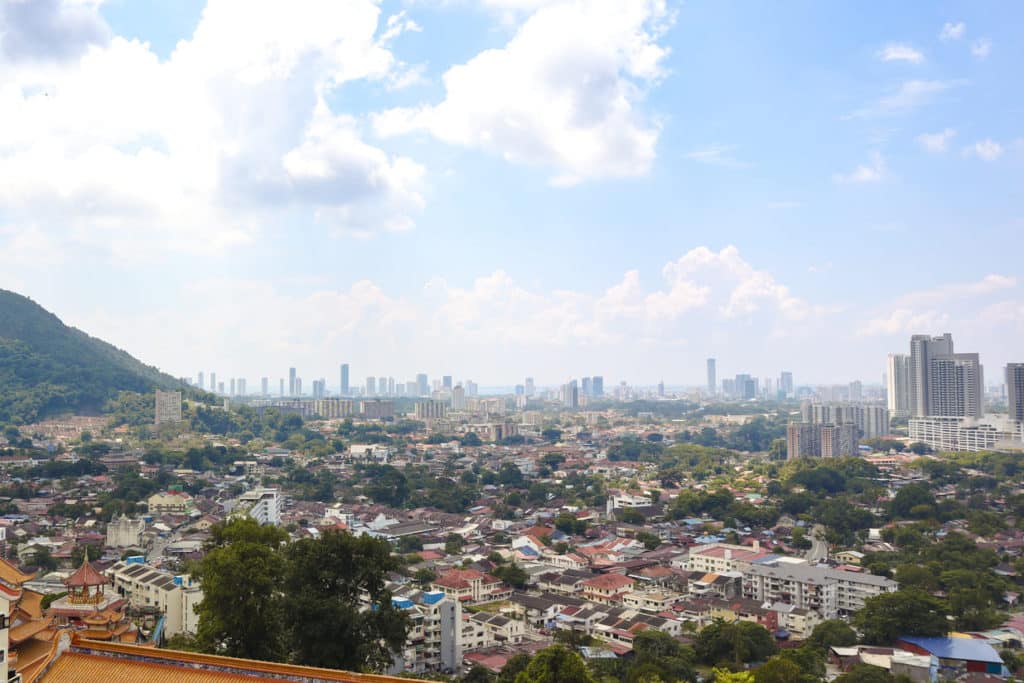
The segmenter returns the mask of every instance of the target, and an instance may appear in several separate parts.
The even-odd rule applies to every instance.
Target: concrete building
[[[444,401],[431,399],[417,401],[414,406],[414,415],[416,419],[421,420],[443,419],[447,416],[448,406]]]
[[[155,425],[175,423],[180,423],[182,420],[182,395],[180,391],[162,391],[158,389],[155,393]]]
[[[1006,382],[1008,402],[1008,419],[1020,422],[1024,422],[1024,363],[1011,363],[1006,366]]]
[[[349,364],[340,364],[340,379],[339,390],[341,396],[348,396],[350,392],[349,379]]]
[[[124,514],[111,520],[107,527],[106,533],[107,537],[106,546],[117,548],[141,547],[146,524],[143,519],[132,520]]]
[[[277,488],[257,488],[242,494],[231,509],[231,516],[246,516],[250,517],[262,525],[279,525],[283,508],[283,498]]]
[[[824,619],[833,619],[851,614],[863,608],[865,599],[898,590],[898,584],[893,580],[865,573],[843,571],[820,565],[807,565],[784,563],[751,564],[743,573],[743,597],[762,603],[779,602],[817,611]]]
[[[153,514],[186,514],[192,508],[192,499],[190,495],[182,491],[173,491],[160,492],[153,494],[147,499],[148,511]]]
[[[908,373],[909,378],[910,414],[916,417],[924,417],[932,414],[930,407],[929,370],[932,356],[947,356],[953,354],[953,341],[950,333],[946,333],[940,337],[930,337],[926,335],[913,335],[910,344],[910,353]]]
[[[592,392],[594,398],[601,398],[604,396],[603,381],[603,376],[592,376]],[[532,395],[531,391],[528,395]],[[532,377],[530,381],[532,384]]]
[[[717,382],[716,359],[712,358],[708,358],[706,362],[707,368],[707,383],[706,387],[709,394],[714,396],[717,392]]]
[[[174,575],[141,562],[141,558],[137,560],[130,559],[117,562],[106,571],[106,575],[111,579],[118,594],[127,599],[132,607],[141,611],[153,610],[164,616],[164,638],[170,638],[181,633],[196,634],[199,618],[194,609],[202,600],[203,596],[200,584],[188,575]]]
[[[801,413],[802,421],[815,424],[852,424],[856,426],[861,438],[873,438],[890,434],[890,414],[888,409],[881,406],[843,403],[820,403],[802,402],[801,407]]]
[[[787,371],[783,371],[780,376],[779,387],[779,394],[786,398],[792,398],[795,394],[794,389],[792,372]]]
[[[908,428],[909,438],[913,441],[921,441],[938,451],[956,452],[961,451],[975,452],[988,450],[1005,451],[1024,451],[1024,422],[1016,421],[1000,415],[989,415],[981,418],[939,417],[910,418]]]
[[[859,439],[857,426],[853,424],[825,424],[802,422],[787,425],[787,459],[793,459],[803,457],[842,457],[859,455]]]
[[[889,354],[887,361],[887,404],[890,414],[894,417],[907,417],[910,413],[910,357],[906,354]]]
[[[984,386],[983,379],[983,370],[977,353],[958,354],[938,357],[932,357],[928,383],[930,395],[929,406],[930,412],[928,416],[981,417],[983,413]]]
[[[400,673],[455,672],[461,667],[463,655],[462,628],[463,623],[461,603],[439,591],[425,592],[407,589],[399,589],[393,593],[393,604],[404,611],[409,620],[409,629],[407,633],[405,646],[395,654],[395,661],[388,673],[394,674]]]
[[[367,419],[382,419],[393,418],[395,414],[393,401],[387,400],[381,400],[365,400],[360,402],[360,407],[362,416]]]
[[[288,394],[291,398],[298,395],[296,383],[296,368],[290,367],[288,375],[289,378],[288,383]]]

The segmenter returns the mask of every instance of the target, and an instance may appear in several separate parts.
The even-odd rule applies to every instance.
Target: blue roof
[[[425,604],[432,605],[437,603],[444,599],[446,593],[440,592],[426,592],[422,594],[422,600]]]
[[[393,598],[392,601],[393,606],[400,609],[409,609],[413,607],[414,603],[410,600],[403,598]]]
[[[901,637],[902,641],[922,648],[941,659],[949,659],[990,663],[1003,663],[1000,655],[990,644],[983,640],[971,638],[941,637]]]

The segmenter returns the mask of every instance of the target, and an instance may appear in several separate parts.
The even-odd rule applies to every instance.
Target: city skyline
[[[718,374],[772,376],[787,368],[803,383],[880,381],[885,358],[911,334],[949,330],[994,369],[1014,360],[1024,334],[1024,286],[1019,276],[1020,186],[1024,147],[1016,74],[1024,49],[1014,30],[1024,17],[1020,4],[888,7],[883,22],[854,6],[696,5],[658,0],[493,0],[471,3],[354,0],[286,5],[195,0],[150,4],[57,0],[10,10],[1,2],[0,91],[4,92],[5,129],[0,135],[0,286],[27,294],[66,321],[175,375],[220,365],[220,375],[256,378],[296,362],[337,383],[336,357],[344,355],[362,378],[371,367],[408,377],[423,368],[459,367],[464,375],[512,385],[528,374],[558,380],[590,368],[637,383],[704,383],[706,357],[719,358]]]

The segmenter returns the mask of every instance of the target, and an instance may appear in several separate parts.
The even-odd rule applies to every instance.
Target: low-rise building
[[[138,561],[127,560],[116,563],[105,572],[111,579],[118,594],[128,600],[132,607],[143,610],[147,608],[164,615],[164,636],[169,638],[180,633],[194,634],[198,626],[198,617],[194,608],[202,601],[203,595],[199,582],[186,575],[174,575]]]

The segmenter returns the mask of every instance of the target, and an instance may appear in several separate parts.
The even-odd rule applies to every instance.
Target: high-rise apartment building
[[[442,388],[450,391],[453,387],[453,381],[452,376],[447,375],[442,377]]]
[[[444,401],[432,399],[424,399],[416,402],[414,406],[414,415],[416,419],[421,420],[443,419],[447,415],[448,407]]]
[[[456,386],[452,389],[451,402],[451,406],[452,410],[458,410],[456,411],[464,410],[466,406],[466,393],[464,388],[461,384]]]
[[[910,357],[906,354],[889,354],[887,361],[887,403],[890,413],[895,417],[907,417],[910,413]]]
[[[592,395],[596,398],[600,398],[604,396],[603,381],[603,376],[592,376]],[[532,377],[530,381],[532,384]]]
[[[269,377],[261,377],[261,395],[266,398],[269,394]]]
[[[288,380],[289,378],[288,386],[289,396],[297,396],[296,385],[296,368],[292,367],[289,369]]]
[[[562,402],[564,407],[569,408],[579,408],[579,389],[576,380],[572,380],[562,387]]]
[[[589,397],[592,396],[592,377],[582,377],[580,384],[581,395]]]
[[[155,424],[158,425],[170,423],[177,423],[182,421],[182,395],[180,391],[162,391],[158,389],[155,394]]]
[[[247,396],[247,382],[245,378],[239,378],[237,381],[237,394],[240,396]]]
[[[848,393],[850,402],[859,402],[862,400],[863,392],[863,385],[858,379],[849,384]]]
[[[790,398],[795,395],[794,390],[793,379],[792,372],[786,371],[782,371],[780,376],[779,385],[779,393],[786,398]]]
[[[714,395],[717,393],[717,379],[716,358],[708,358],[706,362],[707,380],[707,390],[709,394]]]
[[[365,391],[366,396],[372,396],[377,394],[376,378],[371,376],[366,378]]]
[[[804,457],[833,457],[854,456],[858,454],[859,444],[858,429],[855,424],[820,424],[805,422],[793,423],[787,425],[787,459],[794,459]]]
[[[930,362],[928,385],[929,391],[929,416],[970,417],[980,418],[983,413],[984,387],[983,372],[978,353],[959,353],[951,355],[931,357]]]
[[[299,377],[295,377],[295,396],[297,397],[301,396],[303,392],[302,385],[302,379]]]
[[[910,344],[909,388],[910,402],[910,414],[915,417],[924,417],[932,414],[930,402],[931,394],[929,383],[929,378],[932,358],[942,356],[949,356],[953,354],[953,340],[950,333],[946,333],[939,337],[931,337],[927,335],[913,335]]]
[[[279,395],[284,398],[285,392],[285,382],[283,378],[279,379]]]
[[[1024,363],[1009,363],[1006,368],[1006,381],[1008,400],[1008,413],[1009,419],[1017,421],[1024,422]]]
[[[232,377],[229,381],[230,388],[229,391],[230,391],[229,395],[233,397],[236,395],[236,379]]]
[[[216,378],[216,372],[211,372],[210,377],[210,391],[216,393],[218,390],[218,384]],[[221,389],[221,393],[223,393]]]
[[[422,396],[428,396],[430,393],[430,389],[427,374],[421,373],[416,375],[417,395]]]
[[[388,395],[388,381],[387,377],[378,377],[377,390],[380,395]]]
[[[526,377],[524,382],[525,392],[526,397],[532,397],[535,393],[536,389],[535,388],[534,378],[530,377]]]
[[[340,369],[340,393],[343,397],[349,395],[349,365],[347,364],[341,364]]]
[[[205,375],[203,371],[199,371],[197,375],[197,385],[200,390],[205,390],[206,386],[204,382],[205,378]]]

